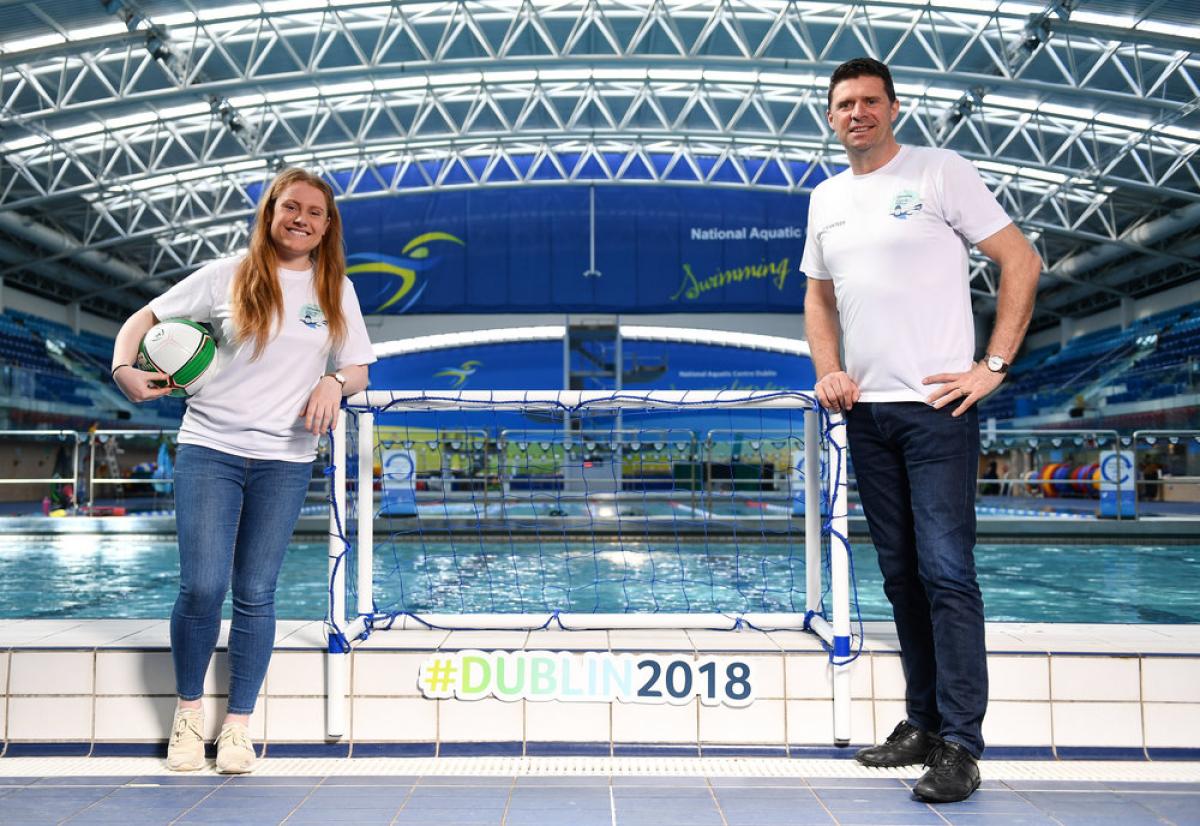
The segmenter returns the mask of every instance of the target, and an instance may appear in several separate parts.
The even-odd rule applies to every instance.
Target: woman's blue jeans
[[[222,605],[232,583],[232,622],[228,645],[231,678],[228,705],[229,714],[251,714],[272,654],[275,635],[275,591],[280,569],[311,480],[312,463],[248,459],[197,445],[182,444],[178,447],[174,478],[181,580],[180,590],[172,613],[170,631],[178,697],[190,701],[202,697],[205,674],[219,635]]]
[[[976,538],[975,487],[979,458],[978,414],[973,407],[957,419],[951,416],[954,403],[938,411],[922,403],[856,403],[847,415],[848,442],[862,505],[884,578],[884,590],[892,605],[905,677],[908,722],[966,747],[974,756],[981,756],[984,746],[981,730],[988,694],[983,602],[976,576],[973,552]]]

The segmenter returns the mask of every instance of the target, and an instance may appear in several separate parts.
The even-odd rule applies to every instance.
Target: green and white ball
[[[148,331],[140,344],[137,363],[139,369],[164,373],[169,377],[168,385],[172,388],[171,396],[182,397],[195,396],[216,372],[217,350],[215,340],[203,326],[191,320],[177,318],[162,321]]]

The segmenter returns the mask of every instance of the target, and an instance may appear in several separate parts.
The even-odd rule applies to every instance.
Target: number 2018
[[[702,703],[708,705],[724,704],[734,706],[742,706],[754,701],[749,663],[737,660],[725,661],[710,659],[699,661],[647,657],[637,662],[640,686],[633,699],[638,702],[683,704],[698,694]]]

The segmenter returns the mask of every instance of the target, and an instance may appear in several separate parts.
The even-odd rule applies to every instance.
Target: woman
[[[228,774],[250,772],[256,755],[246,729],[273,650],[275,627],[274,593],[283,558],[309,486],[318,435],[336,423],[341,398],[366,389],[373,353],[353,288],[345,273],[341,223],[330,186],[304,170],[290,169],[278,174],[261,200],[247,255],[206,265],[129,317],[116,338],[112,376],[124,394],[135,403],[158,398],[170,391],[157,385],[167,376],[132,368],[142,336],[161,319],[180,317],[213,324],[219,345],[220,371],[190,400],[181,425],[174,475],[181,581],[170,628],[178,701],[168,747],[168,768],[181,772],[204,766],[202,683],[219,634],[221,606],[232,582],[233,615],[229,638],[230,683],[227,713],[217,741],[217,769]]]

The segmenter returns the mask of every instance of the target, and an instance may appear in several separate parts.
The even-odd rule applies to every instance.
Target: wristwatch
[[[1005,361],[1003,357],[999,355],[987,355],[984,360],[985,365],[991,372],[1004,374],[1009,371],[1009,363]]]
[[[346,376],[345,376],[339,372],[327,373],[326,376],[334,378],[336,382],[340,385],[344,387],[347,380]]]

